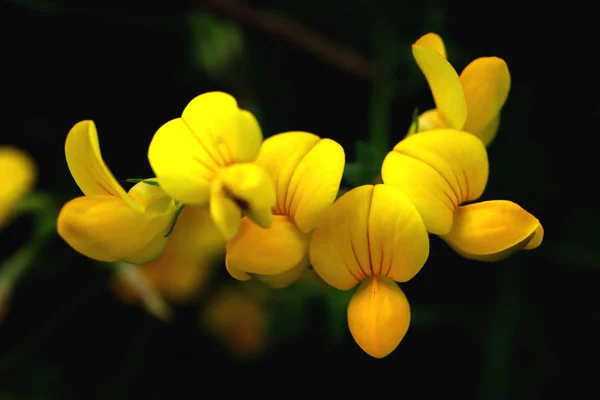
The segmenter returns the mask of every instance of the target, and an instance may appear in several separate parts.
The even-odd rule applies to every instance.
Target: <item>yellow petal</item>
[[[290,197],[289,183],[298,165],[304,156],[321,140],[319,136],[306,132],[286,132],[273,135],[265,140],[261,147],[259,156],[256,163],[264,168],[272,177],[275,183],[277,203],[274,208],[274,213],[278,215],[289,215],[288,208],[285,203]]]
[[[210,183],[220,168],[239,162],[247,162],[254,161],[258,155],[262,138],[262,133],[256,120],[252,114],[238,108],[237,103],[232,96],[219,92],[210,92],[194,98],[183,111],[182,116],[166,123],[156,132],[149,146],[148,157],[152,168],[159,179],[160,184],[170,196],[186,204],[202,205],[208,202],[210,190]]]
[[[68,167],[73,177],[80,189],[86,196],[97,195],[108,195],[120,197],[133,208],[141,210],[135,202],[130,199],[125,191],[115,178],[106,165],[102,157],[100,149],[98,136],[95,124],[90,120],[85,120],[79,122],[72,127],[67,136],[65,143],[65,154]]]
[[[272,222],[272,209],[276,203],[275,186],[273,180],[264,168],[254,163],[238,163],[222,170],[220,172],[216,179],[217,185],[221,185],[221,190],[225,196],[232,200],[249,218],[262,227],[269,227]],[[229,234],[234,230],[230,230],[226,238],[230,238]]]
[[[474,134],[484,140],[485,145],[490,144],[490,126],[498,116],[508,97],[511,83],[511,77],[505,61],[497,57],[482,57],[471,62],[462,72],[460,76],[467,104],[467,119],[463,130]],[[486,137],[481,136],[484,132]]]
[[[485,261],[494,261],[505,257],[517,251],[539,246],[543,238],[543,229],[538,219],[513,202],[502,200],[495,200],[469,204],[458,208],[455,214],[455,220],[452,230],[442,238],[461,255],[467,258]]]
[[[408,330],[410,323],[410,307],[406,296],[396,283],[389,279],[377,276],[365,279],[351,298],[347,312],[349,329],[355,341],[366,353],[375,358],[382,358],[390,354],[401,342]]]
[[[392,185],[400,189],[413,201],[421,214],[429,232],[440,235],[447,234],[452,227],[452,216],[457,206],[464,202],[475,200],[481,196],[486,185],[489,171],[487,152],[481,141],[471,134],[451,129],[429,131],[410,136],[396,145],[393,151],[386,156],[382,166],[382,178],[384,183]]]
[[[257,158],[263,138],[261,129],[253,114],[248,111],[239,108],[234,96],[221,92],[209,92],[196,97],[187,105],[182,114],[182,118],[194,133],[196,137],[204,143],[209,152],[219,165],[223,166],[238,162],[252,162]]]
[[[306,132],[286,132],[271,137],[265,140],[257,163],[263,165],[275,180],[277,196],[277,205],[274,213],[289,216],[303,232],[311,231],[316,226],[333,203],[338,193],[343,173],[345,161],[345,155],[342,146],[330,139],[321,139],[317,136]]]
[[[410,135],[420,132],[436,129],[441,129],[446,127],[444,121],[440,117],[439,112],[435,109],[431,109],[426,111],[419,115],[418,120],[418,132],[417,131],[417,124],[415,123],[411,124],[407,136]]]
[[[157,259],[141,266],[142,272],[151,284],[164,296],[172,301],[181,302],[188,301],[206,285],[214,272],[214,263],[225,254],[225,240],[213,222],[207,207],[186,206],[181,212],[166,245],[165,249]]]
[[[109,195],[94,195],[75,198],[64,205],[58,216],[57,223],[58,233],[72,248],[88,257],[101,261],[111,262],[120,260],[138,264],[148,262],[158,257],[163,250],[167,240],[165,236],[170,228],[174,212],[172,208],[163,209],[159,212],[161,207],[150,205],[151,212],[141,213],[131,208],[122,198]],[[139,194],[145,193],[150,196],[155,196],[155,193],[144,188]],[[164,204],[163,198],[156,197],[156,203]],[[141,183],[137,185],[145,185],[158,190],[159,188]]]
[[[310,259],[314,269],[325,282],[334,287],[343,290],[349,289],[368,276],[385,276],[391,279],[402,282],[411,279],[423,266],[429,254],[429,239],[423,222],[416,208],[401,191],[386,185],[364,185],[351,190],[339,198],[334,204],[324,219],[313,232],[310,247]]]
[[[446,58],[436,51],[415,43],[412,47],[412,53],[419,67],[423,73],[428,83],[438,111],[447,128],[461,129],[466,121],[467,115],[467,109],[465,97],[461,83],[458,74]]]
[[[267,343],[267,314],[262,303],[251,295],[240,291],[240,288],[225,288],[220,291],[210,300],[205,309],[202,322],[206,325],[207,330],[221,340],[233,355],[239,357],[246,357],[259,355],[263,352]]]
[[[499,114],[497,117],[493,119],[490,123],[483,128],[477,131],[477,135],[486,146],[488,146],[492,143],[495,138],[500,124],[501,119]]]
[[[235,202],[228,194],[221,181],[217,180],[212,183],[210,206],[210,212],[212,219],[226,240],[228,240],[235,235],[239,228],[242,212],[241,208],[243,204]]]
[[[3,145],[0,149],[0,176],[1,180],[0,189],[0,227],[6,222],[17,206],[18,202],[30,191],[34,184],[36,177],[36,167],[34,162],[29,155],[15,148]]]
[[[285,272],[279,274],[271,275],[257,275],[258,278],[269,286],[276,289],[284,288],[298,281],[303,275],[307,270],[309,263],[307,255],[303,260],[291,269]]]
[[[308,236],[303,233],[286,216],[273,216],[273,225],[269,228],[263,228],[255,224],[247,218],[242,218],[239,230],[235,236],[227,242],[226,264],[235,271],[239,270],[249,273],[268,275],[279,274],[287,271],[295,267],[305,258],[308,251]]]
[[[442,38],[438,34],[434,33],[428,33],[419,38],[415,43],[415,45],[424,47],[432,50],[440,54],[443,58],[447,58],[445,46]]]
[[[227,258],[226,259],[226,269],[230,276],[235,279],[241,281],[247,281],[252,279],[252,277],[245,272],[240,270],[233,267],[232,267]]]

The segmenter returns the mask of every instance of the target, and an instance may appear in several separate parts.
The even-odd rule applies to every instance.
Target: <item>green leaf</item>
[[[165,236],[166,237],[170,236],[174,228],[178,218],[180,214],[184,207],[184,205],[180,205],[177,209],[173,218],[171,222],[171,224],[167,233]]]
[[[192,12],[187,14],[187,21],[190,32],[190,37],[192,61],[196,66],[203,70],[214,78],[220,77],[227,73],[231,68],[243,55],[245,44],[243,32],[237,24],[228,19],[220,18],[208,13],[202,12]]]

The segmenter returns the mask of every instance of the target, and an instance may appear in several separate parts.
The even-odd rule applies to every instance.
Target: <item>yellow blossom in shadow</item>
[[[241,358],[255,357],[263,354],[268,343],[268,314],[266,308],[268,294],[264,287],[252,287],[237,285],[227,286],[219,290],[202,311],[200,324],[210,333],[220,340],[234,357]]]
[[[379,184],[360,186],[345,193],[333,205],[323,220],[314,230],[310,246],[310,260],[315,271],[326,283],[340,290],[348,290],[360,284],[350,301],[348,308],[348,322],[351,334],[359,346],[372,357],[381,358],[391,353],[399,344],[407,332],[410,322],[410,308],[406,297],[396,283],[409,281],[419,272],[429,256],[429,238],[423,221],[417,209],[406,195],[392,186]]]
[[[6,225],[14,214],[19,203],[32,188],[35,182],[36,176],[36,165],[29,155],[18,149],[10,146],[0,146],[0,175],[2,182],[0,186],[0,228]]]
[[[122,260],[136,264],[148,262],[159,256],[167,242],[167,236],[178,206],[159,186],[140,182],[126,192],[114,177],[102,159],[96,128],[92,120],[78,122],[70,131],[65,142],[65,151],[68,167],[75,181],[85,196],[78,197],[65,204],[59,214],[57,221],[57,229],[60,236],[75,250],[86,256],[99,261],[109,262]]]
[[[497,57],[482,57],[476,59],[466,66],[459,75],[447,59],[444,43],[440,36],[434,33],[428,33],[415,42],[412,47],[412,52],[415,60],[427,80],[437,108],[426,111],[419,115],[417,123],[413,123],[409,130],[409,135],[416,133],[418,123],[418,132],[443,128],[453,128],[474,134],[482,140],[486,146],[492,142],[499,127],[501,110],[507,99],[511,84],[511,77],[505,61]]]
[[[255,224],[247,218],[242,219],[239,232],[227,244],[226,265],[228,270],[233,277],[240,280],[248,280],[251,274],[258,274],[260,278],[272,287],[284,287],[296,281],[304,272],[308,265],[308,249],[311,233],[322,219],[335,200],[341,182],[345,160],[343,147],[331,139],[323,139],[311,133],[303,132],[284,132],[264,140],[257,163],[266,170],[275,182],[276,202],[273,208],[273,225],[269,228],[264,228]]]
[[[513,202],[505,200],[485,201],[473,204],[483,193],[488,180],[489,166],[486,148],[480,140],[468,133],[451,129],[438,129],[424,132],[410,136],[398,143],[386,157],[382,166],[382,177],[385,184],[395,186],[404,192],[418,208],[429,232],[438,235],[464,257],[484,261],[494,261],[505,257],[519,250],[536,248],[542,243],[544,231],[538,219]]]
[[[117,294],[125,301],[142,301],[147,305],[152,302],[152,296],[144,297],[148,290],[161,297],[171,303],[187,303],[194,300],[202,291],[211,279],[215,270],[215,266],[225,253],[225,240],[211,218],[207,207],[193,206],[187,206],[181,212],[179,216],[165,248],[159,257],[149,263],[135,266],[144,282],[137,282],[138,277],[127,274],[117,274],[114,281]]]
[[[272,223],[271,209],[275,202],[275,194],[274,183],[266,171],[254,163],[259,154],[262,138],[262,134],[259,124],[251,113],[238,107],[236,100],[231,95],[220,92],[211,92],[197,96],[185,108],[181,116],[166,123],[155,133],[148,150],[149,161],[165,192],[178,201],[187,205],[209,205],[212,218],[227,239],[233,237],[239,228],[241,218],[244,214],[262,227],[270,227]]]

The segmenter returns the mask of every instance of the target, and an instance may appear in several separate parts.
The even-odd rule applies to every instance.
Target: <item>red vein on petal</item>
[[[468,201],[471,200],[470,197],[471,193],[470,192],[470,188],[468,179],[466,173],[464,169],[462,169],[462,172],[465,179],[466,192],[466,196],[464,200],[464,201]]]
[[[188,128],[192,134],[192,135],[203,149],[216,166],[223,166],[209,150],[208,148],[200,138],[200,137],[192,127],[182,118],[181,119],[183,122]]]
[[[350,239],[351,249],[352,249],[355,260],[359,267],[363,275],[363,279],[368,276],[362,266],[358,258],[353,241],[354,240]]]
[[[347,263],[344,263],[344,264],[348,270],[348,271],[357,282],[360,282],[360,280],[352,271],[350,267]]]

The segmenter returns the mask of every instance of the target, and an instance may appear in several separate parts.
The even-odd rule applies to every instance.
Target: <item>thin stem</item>
[[[325,61],[351,74],[370,80],[376,79],[380,74],[376,67],[369,61],[363,58],[348,48],[335,43],[323,36],[289,19],[263,11],[254,9],[241,0],[202,0],[203,3],[223,13],[229,17],[282,38],[287,41]]]

